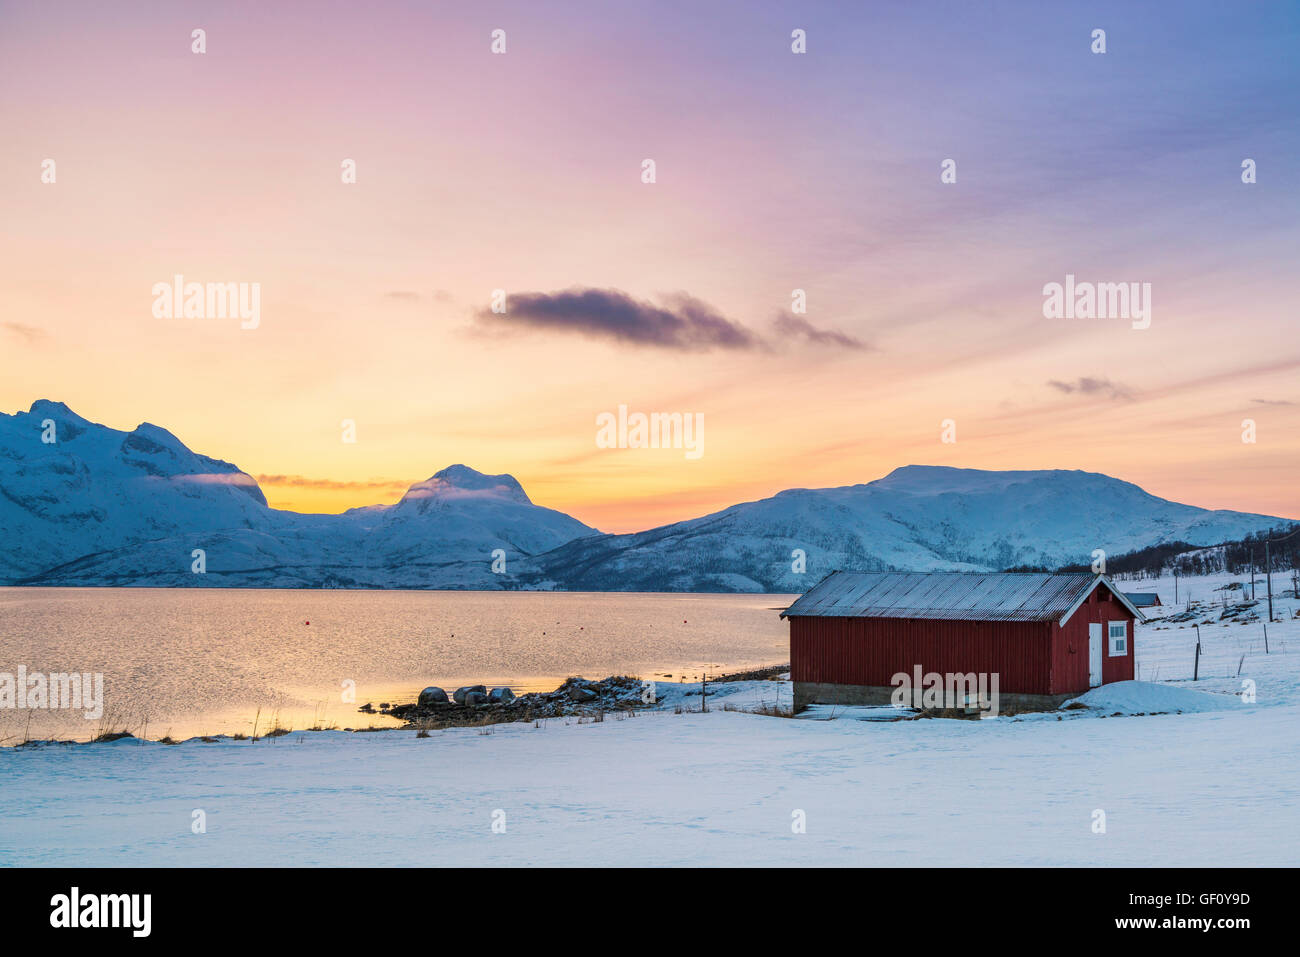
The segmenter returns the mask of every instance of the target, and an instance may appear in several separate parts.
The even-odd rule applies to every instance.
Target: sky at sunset
[[[273,506],[319,512],[396,500],[408,486],[455,462],[516,476],[533,499],[608,532],[640,530],[791,488],[860,484],[911,462],[993,469],[1062,468],[1104,472],[1190,505],[1300,516],[1300,3],[1180,3],[1177,17],[1136,4],[946,3],[86,3],[0,2],[0,411],[15,412],[44,397],[117,429],[148,421],[257,477]],[[1044,318],[1044,286],[1070,274],[1082,281],[1151,283],[1151,321]],[[180,273],[187,281],[259,283],[260,323],[245,330],[237,318],[156,318],[152,288]],[[599,448],[595,418],[618,409],[703,415],[703,450]],[[791,52],[793,29],[806,30],[807,53]],[[794,289],[806,291],[807,314],[791,312]],[[1106,30],[1106,53],[1090,51],[1095,28]],[[1256,161],[1257,183],[1242,183],[1244,159]],[[496,289],[506,292],[506,314],[489,311]],[[206,30],[206,53],[190,50],[196,28]],[[956,182],[940,182],[944,160],[955,160]],[[491,52],[495,29],[505,30],[506,53]],[[955,422],[956,442],[940,441],[944,419]],[[55,160],[56,182],[41,182],[45,159]],[[356,183],[341,181],[346,159],[356,161]],[[342,441],[342,421],[355,421],[356,442]]]

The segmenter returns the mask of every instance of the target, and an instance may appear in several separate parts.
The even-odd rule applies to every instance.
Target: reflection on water
[[[90,720],[79,712],[0,708],[0,741],[10,745],[27,738],[88,738],[106,729],[180,739],[200,734],[249,733],[279,725],[293,728],[386,726],[390,719],[356,713],[359,704],[410,701],[425,685],[507,684],[517,692],[554,689],[567,675],[694,678],[701,670],[728,671],[788,661],[788,632],[778,613],[794,596],[676,594],[185,589],[0,589],[0,674],[98,672],[104,675],[104,715]],[[345,702],[345,681],[355,684],[355,703]]]

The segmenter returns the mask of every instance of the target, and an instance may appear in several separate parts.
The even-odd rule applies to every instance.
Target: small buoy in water
[[[310,625],[310,621],[305,621],[304,624],[306,625]]]

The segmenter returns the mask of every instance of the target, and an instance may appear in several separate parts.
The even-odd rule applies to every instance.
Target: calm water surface
[[[76,712],[0,708],[0,743],[12,744],[26,737],[87,739],[106,725],[155,738],[252,731],[256,714],[264,731],[276,717],[285,728],[390,726],[390,719],[357,713],[359,704],[410,701],[427,685],[508,685],[517,692],[554,689],[567,675],[692,679],[704,668],[720,672],[788,661],[788,633],[778,614],[796,596],[592,593],[169,589],[0,589],[0,672],[103,672],[105,716],[95,721]],[[343,682],[355,681],[355,703],[343,702]]]

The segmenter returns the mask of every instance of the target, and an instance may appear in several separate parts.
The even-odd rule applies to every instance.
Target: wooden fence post
[[[1194,673],[1194,682],[1198,681],[1199,673],[1199,660],[1201,653],[1201,641],[1199,631],[1199,625],[1195,625],[1197,637],[1195,652]]]

